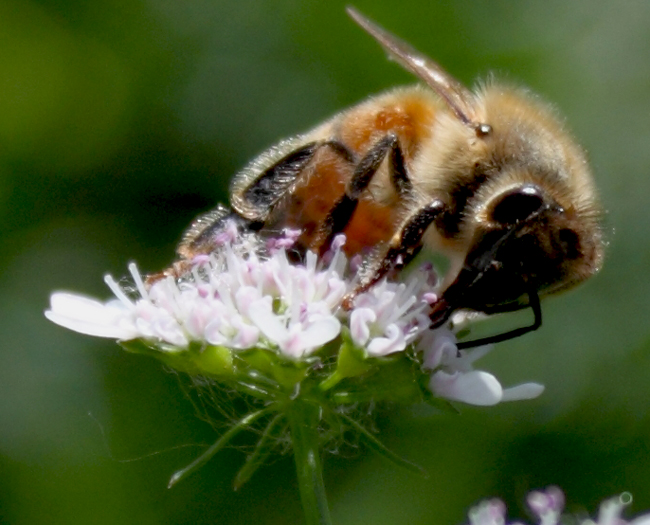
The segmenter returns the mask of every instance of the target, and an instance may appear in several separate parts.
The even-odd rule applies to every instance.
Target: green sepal
[[[337,355],[336,370],[320,383],[319,387],[321,391],[326,391],[332,388],[344,379],[358,376],[368,373],[373,367],[373,363],[374,359],[368,359],[367,354],[364,349],[357,346],[353,342],[347,327],[342,327],[340,338],[341,340]]]
[[[251,350],[244,351],[238,354],[242,361],[249,369],[257,371],[268,378],[272,379],[285,390],[290,391],[307,376],[313,360],[306,359],[302,360],[290,360],[281,356],[275,352],[265,349],[256,348]]]
[[[194,361],[203,375],[220,377],[223,376],[230,376],[234,373],[233,352],[228,348],[221,346],[210,345],[195,353],[192,350],[192,345],[190,345],[190,350],[194,355]]]
[[[234,370],[232,351],[226,347],[209,345],[203,343],[193,342],[186,348],[181,348],[163,343],[154,343],[145,339],[135,339],[127,341],[119,341],[120,345],[127,351],[156,358],[171,368],[192,375],[201,375],[209,377],[220,378],[232,377]]]
[[[387,401],[411,404],[423,401],[422,392],[420,386],[420,379],[423,373],[418,362],[405,351],[381,358],[369,358],[366,363],[373,368],[363,376],[347,378],[331,391],[330,398],[337,404],[344,404],[375,401]]]
[[[191,356],[189,350],[164,344],[157,344],[144,339],[134,339],[126,341],[118,341],[121,347],[130,352],[156,358],[163,363],[173,369],[193,375],[198,375],[200,371]]]

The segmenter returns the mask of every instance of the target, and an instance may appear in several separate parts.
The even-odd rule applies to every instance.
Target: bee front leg
[[[529,302],[528,306],[532,309],[534,316],[533,324],[527,326],[521,327],[507,332],[469,341],[462,341],[457,343],[458,350],[472,348],[489,344],[493,344],[519,337],[540,328],[542,324],[542,311],[538,292],[536,288],[532,287],[527,293]]]
[[[337,202],[328,215],[322,227],[322,235],[324,239],[321,250],[323,252],[328,250],[334,237],[345,230],[351,219],[357,207],[361,194],[369,185],[385,158],[389,154],[390,170],[390,177],[392,185],[397,194],[401,196],[408,195],[412,190],[412,184],[405,167],[404,158],[397,136],[391,133],[374,145],[358,163],[349,182],[345,193]]]
[[[435,200],[417,211],[406,220],[401,229],[394,237],[380,257],[376,258],[366,271],[359,284],[344,300],[344,308],[349,309],[352,305],[353,298],[368,289],[392,271],[401,269],[411,262],[420,251],[422,247],[422,239],[425,232],[435,219],[446,210],[443,201]]]

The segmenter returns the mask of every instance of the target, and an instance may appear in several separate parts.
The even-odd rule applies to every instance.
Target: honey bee
[[[231,188],[231,210],[222,206],[196,219],[179,246],[180,264],[216,249],[216,239],[228,221],[235,220],[240,228],[271,235],[286,227],[301,230],[295,248],[298,254],[311,250],[322,254],[328,251],[335,236],[342,233],[347,237],[344,249],[349,256],[362,255],[364,260],[358,292],[407,265],[424,246],[449,257],[450,267],[442,285],[441,297],[431,308],[432,327],[445,323],[452,314],[460,309],[492,314],[530,307],[535,314],[532,325],[477,340],[459,343],[461,348],[505,340],[539,328],[542,318],[539,298],[573,287],[599,271],[603,257],[603,243],[595,188],[585,154],[564,129],[553,110],[522,89],[490,81],[471,92],[430,59],[349,7],[348,14],[383,47],[390,57],[421,80],[425,84],[398,88],[370,99],[340,113],[313,130],[281,142],[256,158],[236,176]]]

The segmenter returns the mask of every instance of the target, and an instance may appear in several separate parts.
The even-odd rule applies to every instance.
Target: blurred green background
[[[42,314],[52,290],[67,289],[107,298],[102,274],[124,275],[131,259],[146,273],[166,267],[185,226],[198,213],[226,200],[229,179],[248,159],[282,137],[300,132],[370,94],[414,79],[386,59],[377,45],[345,16],[343,2],[224,0],[1,0],[0,5],[0,329],[0,521],[13,524],[189,524],[300,523],[301,514],[291,456],[264,467],[241,491],[233,492],[230,484],[245,455],[234,447],[221,454],[198,473],[167,491],[168,476],[194,459],[218,434],[197,415],[177,377],[152,360],[122,352],[115,343],[74,334],[47,322]],[[485,409],[462,408],[462,415],[437,416],[422,407],[390,407],[380,410],[377,425],[388,447],[424,466],[432,474],[428,480],[400,471],[365,449],[325,457],[325,477],[335,524],[455,524],[464,522],[467,508],[481,498],[498,495],[508,501],[513,517],[525,517],[521,501],[527,490],[556,483],[566,490],[571,510],[594,509],[600,500],[627,489],[635,495],[632,513],[650,508],[650,276],[650,2],[642,1],[448,2],[359,0],[356,7],[435,58],[467,84],[493,71],[499,77],[527,85],[556,104],[591,157],[605,209],[609,246],[604,271],[581,289],[546,302],[544,327],[538,332],[501,345],[480,364],[510,384],[534,379],[548,385],[541,399]],[[515,314],[491,323],[490,330],[525,322]]]

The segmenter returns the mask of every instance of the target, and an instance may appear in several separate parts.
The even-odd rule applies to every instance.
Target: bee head
[[[443,300],[432,318],[441,322],[454,310],[465,308],[491,314],[516,310],[530,305],[530,293],[545,295],[569,288],[594,274],[600,267],[602,256],[600,232],[593,221],[585,220],[584,214],[572,207],[565,207],[541,184],[526,182],[497,193],[484,203],[475,227],[463,265],[443,295]]]

